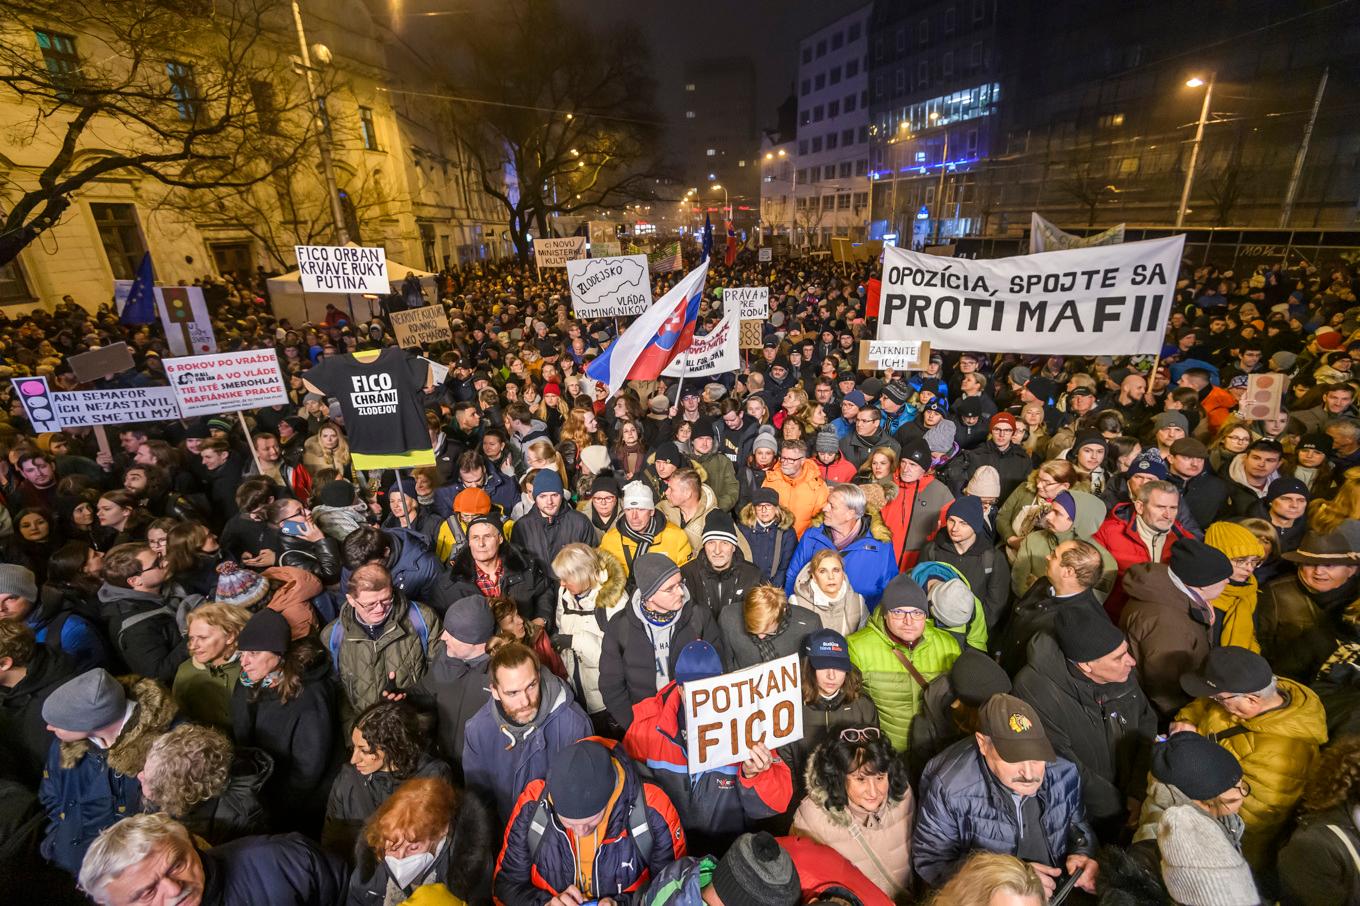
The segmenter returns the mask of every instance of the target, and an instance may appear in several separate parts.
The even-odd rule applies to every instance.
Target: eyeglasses
[[[867,743],[875,741],[881,738],[881,732],[879,728],[873,727],[868,727],[864,728],[848,728],[842,731],[839,738],[844,741],[854,744]]]
[[[1253,569],[1260,565],[1264,560],[1260,557],[1250,556],[1248,557],[1231,558],[1230,561],[1233,566],[1249,567]]]
[[[913,608],[911,609],[900,608],[887,611],[889,616],[899,620],[910,621],[923,621],[926,617],[926,613],[918,609]]]
[[[876,416],[871,416],[865,417],[857,415],[856,422],[864,424],[877,423],[881,420]]]
[[[780,461],[787,464],[794,465],[802,462],[807,457],[794,457],[780,456]]]
[[[164,556],[157,556],[150,565],[144,565],[133,575],[140,575],[149,570],[163,568],[164,564]]]

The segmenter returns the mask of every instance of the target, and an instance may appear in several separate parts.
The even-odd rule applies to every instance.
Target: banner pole
[[[248,445],[258,474],[262,475],[264,474],[250,430],[245,418],[243,410],[237,410],[237,414]]]
[[[676,389],[676,396],[673,405],[678,408],[680,399],[681,388],[683,384],[684,378],[682,374],[677,382]]]

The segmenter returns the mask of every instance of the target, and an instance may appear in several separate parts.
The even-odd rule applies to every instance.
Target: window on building
[[[919,164],[920,163],[924,163],[926,160],[926,152],[919,150],[914,153],[914,161]]]
[[[943,30],[946,35],[953,34],[955,27],[955,12],[954,7],[950,6],[945,9],[943,17]]]
[[[75,37],[43,29],[35,29],[35,33],[45,65],[49,73],[58,79],[65,79],[76,75],[80,67],[80,61],[75,49]]]
[[[823,145],[823,140],[821,136],[816,136],[811,141],[811,149],[812,153],[818,153],[822,151]]]
[[[858,143],[867,143],[868,139],[868,126],[860,126],[858,130]]]
[[[854,162],[854,176],[863,176],[867,174],[868,164],[867,159],[861,159]]]
[[[934,203],[935,197],[935,185],[928,185],[926,189],[924,201],[926,205],[930,205]]]
[[[375,151],[380,150],[372,109],[360,106],[359,110],[361,130],[364,149]]]
[[[868,94],[867,90],[861,91],[860,98],[860,107],[863,108],[868,106]]]
[[[974,42],[971,47],[970,56],[970,62],[973,67],[981,67],[984,62],[984,46],[982,42]]]
[[[812,62],[812,46],[807,46],[802,49],[802,53],[801,60],[804,64]]]
[[[707,148],[706,151],[706,156],[712,157],[716,156],[716,148]]]
[[[824,105],[815,105],[813,108],[813,122],[819,122],[823,120],[824,116]]]
[[[860,60],[856,58],[849,61],[845,64],[845,75],[847,79],[853,77],[858,74],[860,65]]]
[[[840,104],[839,100],[833,100],[828,102],[827,107],[827,114],[828,118],[834,118],[840,113]]]
[[[967,131],[965,145],[969,154],[973,154],[977,152],[979,136],[977,129]]]
[[[851,197],[850,193],[837,194],[837,210],[849,210],[851,205]]]
[[[876,61],[882,61],[884,54],[884,43],[882,38],[876,38],[874,42],[874,56]]]
[[[742,159],[737,162],[738,168],[744,168],[746,165],[746,160]]]
[[[29,303],[35,301],[30,291],[20,262],[16,259],[0,267],[0,305],[9,304]]]
[[[1125,120],[1125,116],[1122,112],[1103,116],[1099,118],[1098,123],[1101,128],[1115,128],[1123,125]]]
[[[811,92],[812,88],[811,80],[805,78],[801,83],[800,96],[806,96]]]
[[[825,144],[826,150],[835,150],[838,146],[838,136],[836,132],[827,133]]]
[[[685,88],[685,92],[694,92],[696,89],[696,83],[686,83]]]
[[[834,210],[835,202],[835,196],[830,194],[821,197],[821,207],[824,212],[829,212]]]
[[[808,154],[808,140],[804,139],[799,141],[798,146],[798,152],[800,156]]]
[[[696,115],[695,111],[690,110],[686,111],[685,115],[687,119],[695,119]]]
[[[853,206],[857,209],[862,209],[868,205],[868,192],[857,192],[853,194]]]
[[[825,55],[827,51],[827,44],[826,40],[820,40],[816,46],[816,57],[819,59]]]
[[[851,177],[852,163],[848,161],[842,161],[838,166],[838,178],[843,179]]]
[[[856,95],[852,94],[845,97],[843,103],[844,112],[849,113],[853,112],[857,106],[857,100]]]
[[[796,174],[798,182],[807,182],[808,178],[808,170],[805,168],[799,168]]]
[[[823,167],[823,180],[831,180],[836,178],[835,174],[836,172],[835,164],[830,164]]]
[[[896,32],[895,41],[896,52],[900,53],[906,51],[907,39],[906,26],[899,26]]]
[[[954,57],[952,51],[946,51],[942,57],[942,79],[948,79],[953,77]]]
[[[1118,172],[1121,176],[1128,176],[1136,174],[1139,170],[1140,164],[1139,158],[1135,157],[1127,157],[1121,159],[1119,163]]]
[[[925,59],[918,62],[918,69],[916,82],[918,89],[928,87],[930,82],[929,67],[929,63]]]
[[[907,75],[905,67],[899,67],[895,73],[895,92],[900,93],[907,91]]]
[[[972,9],[972,18],[974,22],[980,22],[985,18],[986,12],[986,0],[973,0]]]
[[[842,47],[844,42],[844,37],[843,33],[838,31],[832,35],[830,46],[833,51]]]
[[[876,99],[882,99],[884,92],[884,83],[882,75],[876,75],[874,78],[874,94]]]
[[[917,34],[919,46],[924,47],[929,43],[930,34],[929,19],[922,19],[919,24]]]
[[[811,121],[811,111],[806,109],[801,112],[799,122],[800,126],[807,126]]]
[[[847,147],[854,144],[854,128],[842,130],[841,137],[841,143],[842,147]]]
[[[199,117],[200,100],[194,78],[193,65],[172,61],[166,64],[167,74],[169,78],[171,94],[175,99],[179,116],[182,120],[193,122]]]
[[[258,127],[266,134],[278,134],[278,114],[274,88],[270,82],[263,80],[251,80],[250,85],[250,93],[256,116]]]
[[[426,269],[430,271],[438,270],[439,264],[436,258],[436,236],[434,224],[419,222],[418,228],[422,252]]]
[[[862,30],[861,23],[855,22],[848,27],[847,34],[847,41],[855,41],[861,36]]]
[[[134,205],[117,203],[90,203],[90,209],[98,230],[99,236],[115,279],[133,279],[144,255],[147,251],[138,222]]]
[[[829,84],[834,85],[839,83],[842,78],[842,68],[839,66],[835,66],[829,72]]]
[[[820,90],[826,86],[826,77],[825,73],[818,73],[814,79],[814,86],[815,90]]]

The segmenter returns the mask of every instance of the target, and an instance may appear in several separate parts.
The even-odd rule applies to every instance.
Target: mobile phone
[[[280,533],[286,536],[295,537],[303,535],[307,530],[306,523],[298,520],[287,520],[280,524]]]
[[[1081,878],[1082,871],[1068,875],[1056,888],[1054,894],[1048,901],[1049,906],[1060,906],[1070,894],[1080,876]]]

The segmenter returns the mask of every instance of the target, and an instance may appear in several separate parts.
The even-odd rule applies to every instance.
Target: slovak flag
[[[671,361],[690,347],[697,325],[701,300],[708,270],[708,262],[703,262],[637,318],[606,350],[587,367],[586,374],[597,381],[608,385],[611,398],[627,380],[656,380]]]

